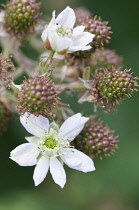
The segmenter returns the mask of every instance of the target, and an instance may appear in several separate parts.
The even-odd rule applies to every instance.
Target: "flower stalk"
[[[83,71],[83,80],[89,80],[90,78],[90,67],[86,67]]]
[[[41,70],[40,75],[42,76],[46,74],[49,68],[52,64],[53,60],[53,57],[55,53],[55,51],[51,50],[49,55],[46,61],[45,62],[41,61],[40,64]]]

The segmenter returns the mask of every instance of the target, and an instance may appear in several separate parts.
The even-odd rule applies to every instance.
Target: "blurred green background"
[[[14,116],[10,121],[8,127],[8,132],[4,132],[0,137],[1,141],[0,150],[0,210],[58,210],[69,209],[76,210],[80,209],[95,210],[135,210],[139,209],[139,93],[136,91],[130,99],[125,99],[122,105],[119,106],[117,111],[114,115],[110,114],[105,114],[99,109],[99,113],[104,122],[108,123],[110,128],[116,130],[116,133],[119,137],[119,150],[116,151],[113,156],[100,160],[99,158],[94,160],[97,171],[85,174],[65,167],[67,174],[67,182],[63,190],[55,184],[49,174],[43,183],[39,187],[34,187],[32,176],[33,172],[33,167],[20,167],[8,158],[10,151],[18,145],[24,142],[24,136],[28,134],[19,122],[19,116]],[[137,1],[121,0],[114,1],[108,0],[91,1],[87,0],[60,0],[56,1],[54,0],[48,1],[44,0],[42,3],[42,12],[49,15],[55,9],[57,10],[57,14],[61,11],[68,5],[72,7],[84,6],[91,10],[94,15],[101,16],[103,20],[108,20],[113,32],[110,43],[106,48],[115,49],[118,54],[124,57],[124,66],[127,68],[131,68],[134,73],[134,75],[139,77],[139,23],[138,18],[139,4]],[[89,107],[85,113],[88,114],[92,112],[93,108],[92,104],[85,104],[85,107],[77,104],[76,99],[72,97],[72,102],[71,106],[76,112]],[[71,104],[71,98],[65,96],[64,102],[68,103],[68,100]]]

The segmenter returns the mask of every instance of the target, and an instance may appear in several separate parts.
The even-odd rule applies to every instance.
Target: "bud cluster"
[[[36,23],[40,15],[40,3],[36,3],[35,0],[10,0],[5,7],[5,21],[4,26],[7,32],[15,36],[19,39],[23,39],[27,32],[28,33],[32,33],[34,30],[34,26]]]
[[[118,137],[114,136],[114,131],[110,129],[107,125],[98,120],[94,120],[93,121],[92,116],[86,124],[82,131],[75,139],[75,144],[77,149],[83,152],[92,158],[97,157],[107,156],[111,154],[114,150],[114,149],[118,147],[117,144],[117,138]]]
[[[22,115],[26,112],[29,112],[35,115],[36,116],[41,115],[45,116],[49,116],[51,118],[55,117],[52,111],[56,108],[58,103],[57,101],[58,97],[57,98],[57,93],[52,82],[42,76],[41,77],[37,76],[36,77],[27,79],[24,82],[18,94],[18,100],[17,109],[20,115]]]
[[[78,102],[81,103],[88,101],[94,103],[95,111],[97,106],[102,107],[105,112],[113,110],[120,103],[125,96],[130,97],[138,85],[136,77],[133,77],[129,70],[125,69],[124,71],[119,68],[122,66],[122,58],[115,53],[115,51],[108,49],[104,49],[104,45],[109,42],[110,36],[112,32],[107,22],[96,16],[94,18],[91,12],[82,7],[75,10],[75,11],[68,6],[56,17],[55,10],[52,14],[52,18],[49,24],[46,24],[41,36],[44,46],[48,50],[36,68],[34,61],[25,56],[20,47],[19,42],[27,35],[34,32],[35,26],[40,15],[40,7],[41,3],[38,3],[34,0],[9,0],[2,15],[4,15],[1,21],[2,28],[8,35],[6,39],[3,39],[2,48],[4,53],[15,54],[15,61],[19,71],[16,75],[16,80],[23,73],[28,73],[28,79],[24,79],[22,85],[14,85],[12,74],[15,69],[11,59],[0,54],[0,82],[12,83],[13,91],[7,91],[4,85],[4,97],[6,93],[13,103],[17,103],[17,111],[21,117],[21,123],[26,127],[30,130],[32,125],[25,126],[23,122],[25,118],[31,116],[42,124],[48,121],[45,117],[52,119],[55,117],[55,109],[57,109],[57,121],[62,120],[74,114],[71,108],[66,108],[58,107],[58,105],[67,106],[66,102],[60,103],[57,95],[61,92],[69,92],[72,96],[75,92],[81,97]],[[40,164],[42,160],[46,160],[46,155],[50,160],[50,169],[54,157],[58,158],[54,164],[58,163],[61,158],[61,154],[68,148],[72,148],[67,156],[71,154],[71,159],[79,153],[74,154],[72,146],[89,156],[85,158],[81,164],[77,164],[77,169],[82,169],[85,173],[88,169],[85,165],[87,159],[92,161],[89,157],[93,158],[96,157],[110,156],[118,146],[117,136],[114,135],[114,131],[101,121],[93,118],[92,115],[90,118],[82,117],[79,112],[75,117],[71,118],[60,128],[61,134],[58,134],[59,127],[54,123],[50,124],[48,131],[50,130],[50,135],[40,136],[40,140],[39,145],[34,147],[36,153],[36,147],[40,150],[37,156],[40,152],[42,159],[36,162],[35,156],[33,161],[28,164],[28,159],[22,150],[21,159],[27,158],[27,165]],[[9,101],[0,97],[0,128],[5,128],[7,121],[11,115],[11,111],[9,107]],[[40,30],[31,40],[30,47],[38,53],[39,40]],[[37,166],[33,177],[36,176],[37,181],[42,179],[36,171],[39,166]],[[13,152],[16,160],[20,159],[17,154],[18,148]],[[39,24],[39,29],[45,25],[43,21]],[[52,73],[55,84],[50,80]],[[73,143],[69,144],[69,141],[74,139]],[[62,60],[58,64],[58,59]],[[69,130],[64,127],[69,126]],[[25,162],[21,160],[23,166]],[[17,95],[16,88],[19,90]],[[83,96],[84,89],[86,91]],[[61,181],[62,179],[55,177]],[[17,100],[14,97],[16,94]],[[74,165],[72,160],[71,165]],[[77,14],[77,20],[75,17]]]

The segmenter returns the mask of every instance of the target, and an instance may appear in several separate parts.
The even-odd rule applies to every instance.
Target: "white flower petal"
[[[84,127],[84,124],[86,123],[81,124],[79,127],[76,128],[74,132],[68,134],[68,139],[69,141],[73,141],[75,137],[79,134]],[[87,118],[86,121],[87,122],[89,118]]]
[[[75,35],[73,34],[72,38],[73,40],[73,46],[72,46],[68,49],[68,53],[71,53],[77,51],[81,51],[79,50],[83,51],[88,50],[92,48],[89,44],[93,39],[95,35],[88,32],[84,32],[77,35],[79,36],[75,36],[76,34],[77,33],[75,30]],[[76,27],[74,30],[76,29],[77,31]]]
[[[71,148],[63,148],[62,152],[63,150],[63,155],[60,156],[64,163],[70,167],[71,168],[76,169],[76,167],[80,167],[78,166],[82,164],[80,157],[79,159],[74,152],[75,151]]]
[[[48,130],[49,126],[49,120],[41,115],[38,115],[40,116],[36,117],[36,122],[37,126],[46,131]]]
[[[49,166],[49,159],[46,155],[42,157],[41,157],[36,166],[34,172],[33,177],[34,183],[35,181],[35,186],[38,186],[45,178],[48,172]]]
[[[62,136],[66,136],[68,139],[69,140],[73,140],[80,132],[83,128],[85,123],[87,122],[89,118],[83,117],[82,117],[80,113],[78,113],[74,115],[73,116],[68,118],[61,126],[59,132],[59,136],[64,137]]]
[[[84,95],[78,100],[78,103],[82,103],[81,104],[86,101],[87,101],[87,98],[91,95],[90,91],[86,91]]]
[[[16,85],[12,80],[11,84],[19,90],[21,90],[21,87],[24,85]]]
[[[54,56],[54,58],[60,60],[64,60],[65,56],[57,53],[55,53]]]
[[[51,27],[52,29],[55,24],[55,11],[53,11],[52,16],[52,18],[49,24],[45,26],[45,28],[43,32],[42,33],[41,37],[44,42],[45,42],[48,36],[48,33],[51,29]]]
[[[59,36],[56,32],[52,32],[51,34],[50,32],[48,38],[51,44],[52,49],[57,52],[59,53],[60,52],[64,50],[65,51],[70,47],[71,47],[73,43],[71,38]]]
[[[78,26],[74,28],[73,31],[72,37],[75,38],[77,38],[82,35],[83,31],[84,33],[85,26]]]
[[[95,169],[94,164],[92,159],[83,153],[75,149],[68,148],[64,148],[63,150],[65,154],[66,155],[61,156],[62,159],[65,163],[66,164],[71,168],[81,171],[86,172],[94,171]]]
[[[76,127],[79,123],[81,119],[81,115],[82,114],[78,113],[76,114],[71,117],[70,117],[61,125],[60,130],[59,136],[67,136],[67,132],[68,133],[75,129]]]
[[[56,24],[55,15],[55,11],[53,11],[52,16],[52,18],[49,24],[48,23],[48,27],[47,25],[46,27],[48,31]]]
[[[34,143],[38,145],[40,138],[39,138],[35,136],[30,136],[32,137],[25,137],[26,140],[30,143]]]
[[[44,42],[47,40],[48,34],[47,32],[48,31],[46,27],[42,33],[41,37]],[[47,26],[46,26],[47,27]]]
[[[31,114],[26,112],[23,116],[20,116],[20,119],[21,123],[30,134],[31,132],[31,134],[36,136],[39,137],[43,135],[44,135],[45,131],[47,131],[49,126],[49,122],[48,119],[40,115],[37,117]]]
[[[76,128],[76,130],[75,128],[73,132],[72,130],[72,132],[68,134],[68,140],[73,141],[71,140],[75,140],[74,139],[81,131],[84,127],[84,125],[89,119],[90,118],[82,117],[79,124]]]
[[[94,80],[84,80],[80,78],[79,77],[80,81],[82,81],[84,85],[87,89],[92,89],[93,83],[92,81]]]
[[[90,50],[92,47],[90,45],[84,46],[74,46],[74,43],[73,46],[72,46],[68,49],[67,53],[72,53],[78,51],[83,51]]]
[[[73,28],[73,27],[75,23],[76,18],[75,15],[73,8],[72,10],[69,6],[67,7],[58,15],[56,19],[56,23],[59,23],[57,24],[62,25],[66,27]]]
[[[83,32],[81,37],[80,35],[80,39],[77,37],[78,38],[74,37],[74,41],[73,39],[74,43],[74,46],[85,46],[91,42],[92,42],[93,39],[95,35],[88,32]]]
[[[58,159],[56,158],[52,159],[51,157],[50,162],[50,172],[52,175],[54,182],[60,186],[62,188],[63,188],[66,182],[66,176],[65,171],[62,165]]]
[[[37,161],[36,158],[38,157],[39,153],[37,149],[37,145],[33,143],[24,143],[26,144],[22,144],[14,149],[15,150],[12,150],[10,154],[10,158],[21,166],[31,166],[35,165]]]

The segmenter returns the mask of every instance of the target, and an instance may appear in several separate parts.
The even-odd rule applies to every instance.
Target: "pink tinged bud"
[[[22,40],[26,35],[31,33],[34,32],[34,27],[37,22],[38,18],[41,14],[40,11],[40,7],[41,3],[37,3],[34,1],[30,0],[26,1],[20,0],[12,0],[8,2],[5,7],[6,8],[5,13],[5,20],[4,27],[6,31],[20,40]]]
[[[56,108],[58,104],[57,99],[57,93],[54,86],[52,82],[42,76],[43,77],[36,76],[36,77],[25,80],[23,85],[18,95],[18,102],[17,109],[20,115],[24,114],[25,112],[29,112],[37,116],[39,115],[48,116],[51,118],[54,117],[53,110],[54,109]],[[47,108],[46,106],[47,103]]]
[[[99,106],[103,108],[103,111],[108,112],[114,110],[115,110],[117,105],[122,103],[123,96],[130,97],[133,92],[137,91],[136,86],[138,86],[137,81],[138,78],[131,75],[130,70],[124,69],[126,70],[122,71],[119,69],[115,69],[114,66],[110,72],[106,69],[101,68],[97,70],[93,76],[93,79],[89,81],[92,86],[88,86],[88,81],[83,80],[84,84],[84,85],[88,90],[79,100],[80,103],[87,101],[91,102],[95,104],[95,107],[99,105]]]
[[[83,129],[79,135],[75,138],[74,142],[77,149],[83,152],[89,156],[93,158],[96,157],[109,156],[114,150],[114,149],[118,148],[117,143],[117,138],[118,137],[114,136],[114,131],[110,130],[108,126],[102,123],[101,121],[97,120],[93,120],[93,118],[91,116],[90,119],[85,125]]]

